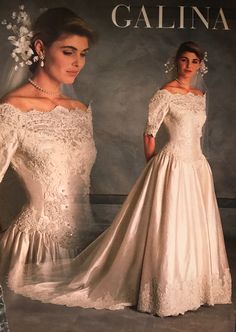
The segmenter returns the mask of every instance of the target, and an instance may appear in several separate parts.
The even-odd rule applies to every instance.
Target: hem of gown
[[[166,317],[172,317],[172,316],[176,317],[182,315],[183,315],[188,312],[193,312],[198,310],[199,308],[204,306],[209,307],[213,307],[216,305],[229,305],[233,303],[231,302],[226,301],[221,303],[217,303],[211,304],[206,302],[200,303],[200,304],[187,309],[181,310],[183,311],[169,312],[164,312],[166,313],[152,311],[148,311],[140,309],[136,309],[140,312],[163,318]]]
[[[61,285],[59,291],[55,286],[50,289],[50,284],[44,283],[38,286],[37,282],[33,285],[25,285],[21,287],[8,283],[8,287],[13,291],[18,294],[28,297],[33,300],[37,300],[43,303],[48,303],[70,307],[92,308],[98,310],[122,310],[128,307],[136,307],[136,310],[143,313],[147,313],[156,316],[163,317],[183,315],[189,311],[195,311],[204,305],[209,306],[213,306],[219,304],[231,304],[231,280],[229,270],[227,267],[223,278],[214,279],[215,281],[215,287],[213,283],[212,288],[205,290],[203,294],[199,293],[200,289],[196,289],[196,299],[190,301],[193,303],[188,303],[189,297],[184,301],[181,295],[181,304],[178,300],[179,298],[177,295],[176,303],[172,300],[164,298],[158,301],[162,297],[157,295],[157,302],[155,304],[150,300],[149,304],[144,305],[137,300],[125,301],[121,301],[115,304],[114,297],[108,293],[104,296],[100,298],[94,299],[89,294],[90,288],[78,289],[78,295],[76,296],[75,292],[70,293],[68,289],[68,294],[62,295],[58,295],[65,286]],[[45,293],[45,287],[49,286],[49,291]],[[168,309],[168,305],[173,307]],[[58,293],[53,290],[57,289]],[[164,305],[167,308],[163,308]]]
[[[137,305],[130,302],[122,302],[117,304],[104,306],[105,305],[97,305],[94,303],[96,302],[85,305],[80,305],[76,303],[72,304],[73,303],[65,303],[65,301],[62,301],[54,299],[44,299],[39,297],[41,296],[33,295],[32,294],[34,290],[35,292],[35,286],[33,286],[27,287],[27,290],[24,289],[24,285],[20,290],[16,285],[16,288],[8,278],[6,283],[9,289],[18,295],[21,295],[30,299],[34,301],[38,301],[45,304],[49,304],[62,305],[68,307],[78,307],[86,309],[107,310],[115,311],[116,310],[123,310],[128,307],[132,307]]]
[[[161,317],[168,316],[178,316],[179,314],[183,314],[188,311],[192,311],[196,310],[203,305],[213,306],[217,304],[232,304],[231,299],[232,287],[230,271],[228,267],[225,267],[221,273],[212,274],[211,276],[205,275],[200,276],[192,280],[181,282],[177,282],[171,285],[167,284],[164,288],[160,286],[155,278],[150,282],[145,284],[145,285],[140,292],[139,302],[137,307],[139,311],[151,313],[155,315],[156,314]]]
[[[97,305],[93,303],[85,305],[79,305],[76,303],[66,303],[65,301],[55,300],[57,299],[51,300],[40,299],[40,296],[32,296],[32,290],[28,289],[28,291],[16,289],[8,283],[7,284],[8,286],[14,293],[30,298],[31,300],[38,301],[45,304],[50,304],[61,305],[65,306],[69,308],[74,307],[79,307],[85,309],[108,310],[112,311],[121,310],[132,307],[136,307],[136,310],[141,313],[144,313],[163,318],[166,317],[183,315],[187,312],[196,311],[202,306],[213,307],[216,305],[229,305],[233,302],[226,300],[219,301],[215,303],[211,303],[208,301],[203,301],[191,307],[186,308],[181,310],[173,311],[167,311],[164,313],[160,311],[151,310],[147,310],[139,308],[137,308],[137,304],[130,302],[122,302],[117,304],[111,305]]]

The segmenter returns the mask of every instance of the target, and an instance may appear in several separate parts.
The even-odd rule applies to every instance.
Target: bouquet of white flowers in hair
[[[26,65],[31,65],[32,63],[31,58],[34,53],[30,45],[33,34],[31,27],[32,26],[31,21],[29,14],[25,10],[24,5],[21,5],[18,12],[14,11],[11,15],[11,21],[7,21],[5,18],[1,23],[5,25],[7,30],[11,31],[11,35],[7,37],[10,42],[14,47],[11,54],[12,58],[16,61],[15,70]],[[36,63],[38,61],[38,57],[39,56],[35,55],[32,60]]]
[[[0,332],[9,332],[9,329],[6,317],[5,308],[3,297],[3,295],[1,285],[0,286]]]

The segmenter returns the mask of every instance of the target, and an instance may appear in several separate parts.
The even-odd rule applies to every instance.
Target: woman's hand
[[[144,134],[144,151],[147,162],[155,155],[155,137],[154,137],[151,135]]]

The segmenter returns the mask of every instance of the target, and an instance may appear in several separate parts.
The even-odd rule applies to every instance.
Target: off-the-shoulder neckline
[[[85,110],[79,107],[72,108],[68,108],[62,105],[57,105],[50,110],[49,111],[45,111],[39,110],[35,108],[31,108],[27,111],[24,111],[10,103],[5,102],[0,104],[2,106],[10,107],[10,108],[15,110],[23,114],[36,113],[48,114],[56,112],[58,109],[62,109],[62,110],[70,113],[71,112],[77,112],[88,113],[90,110],[91,112],[91,104],[89,104]]]
[[[159,89],[158,91],[162,92],[166,92],[171,95],[176,96],[174,95],[181,96],[185,96],[190,95],[196,97],[200,97],[204,98],[206,95],[206,93],[205,93],[202,95],[198,94],[194,94],[194,93],[190,91],[186,93],[182,94],[183,93],[173,93],[169,91],[166,89]]]

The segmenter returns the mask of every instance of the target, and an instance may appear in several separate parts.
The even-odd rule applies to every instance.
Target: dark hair
[[[37,19],[33,25],[33,36],[31,40],[31,47],[34,51],[34,55],[32,55],[32,59],[36,54],[34,46],[35,41],[38,39],[42,40],[42,41],[46,47],[50,47],[52,43],[56,41],[62,34],[75,34],[81,36],[87,37],[90,44],[95,43],[96,37],[95,33],[87,23],[71,10],[66,8],[61,7],[59,8],[52,8],[47,10],[40,15]],[[33,73],[37,67],[37,63],[33,63],[30,67],[30,69]]]
[[[188,52],[195,53],[196,55],[199,59],[201,62],[204,58],[204,52],[200,49],[199,45],[192,41],[189,41],[182,43],[179,47],[176,53],[175,60],[177,61],[181,56],[184,52]]]

